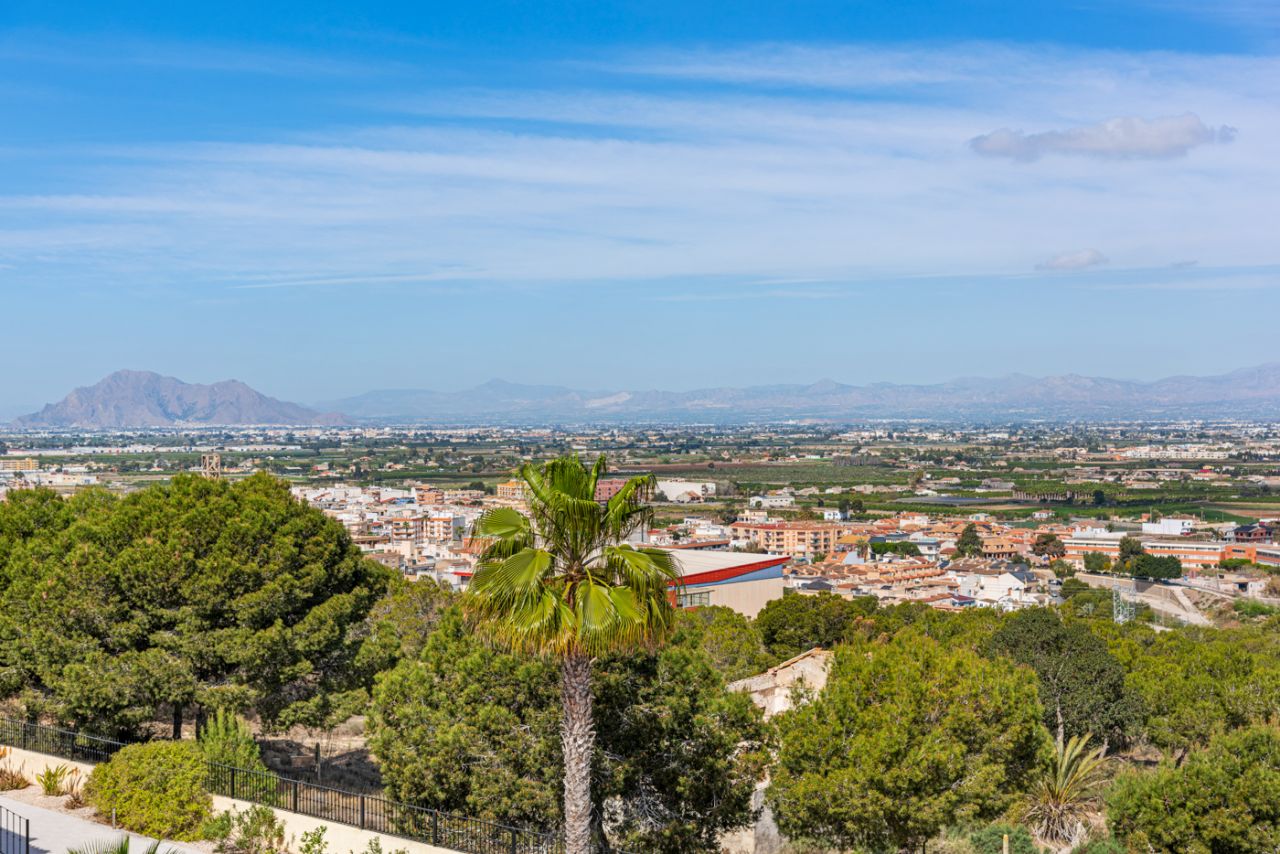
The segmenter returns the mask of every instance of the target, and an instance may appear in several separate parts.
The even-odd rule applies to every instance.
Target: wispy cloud
[[[1036,265],[1036,270],[1049,271],[1075,271],[1106,264],[1110,260],[1098,250],[1090,248],[1056,255],[1041,263]]]
[[[1269,142],[1280,137],[1280,59],[1024,51],[957,46],[882,50],[854,47],[817,50],[773,46],[727,51],[626,56],[603,82],[598,69],[559,85],[404,89],[404,80],[366,79],[359,123],[326,122],[238,141],[191,140],[58,150],[56,183],[0,195],[0,259],[27,275],[81,282],[126,280],[157,286],[242,288],[241,293],[384,284],[415,286],[459,280],[458,288],[556,282],[605,284],[678,278],[737,278],[769,298],[830,298],[823,282],[906,282],[941,275],[1042,275],[1091,265],[1045,267],[1067,247],[1101,246],[1128,264],[1167,267],[1169,258],[1199,257],[1206,266],[1274,262],[1273,208],[1280,184]],[[1240,139],[1211,157],[1154,156],[1196,143],[1208,131],[1198,114],[1241,124]],[[999,157],[972,157],[964,142],[991,127],[1070,128],[1017,136]],[[1089,124],[1099,115],[1178,117],[1141,121],[1114,131]],[[1000,158],[1046,154],[1035,169],[1010,169]],[[1118,138],[1133,154],[1099,163],[1100,151]],[[39,158],[34,150],[0,153],[0,167],[15,170],[14,157]],[[393,118],[372,125],[368,105]],[[1049,157],[1070,150],[1095,157]]]
[[[1256,30],[1261,29],[1266,30],[1280,27],[1280,6],[1271,0],[1215,0],[1209,3],[1198,0],[1145,0],[1145,5],[1205,20],[1226,22],[1244,29]]]
[[[1117,117],[1089,126],[1027,134],[1022,131],[1003,128],[970,140],[970,147],[978,154],[1029,162],[1051,154],[1073,155],[1113,159],[1158,159],[1184,156],[1196,146],[1231,143],[1236,137],[1236,129],[1228,126],[1210,127],[1193,114],[1147,120],[1137,117]]]
[[[224,44],[208,42],[169,41],[117,35],[108,40],[92,37],[77,37],[37,30],[10,30],[0,33],[0,59],[17,60],[27,63],[46,63],[81,66],[126,66],[175,69],[224,74],[248,74],[299,77],[343,75],[362,75],[404,67],[391,63],[348,60],[336,55],[302,51],[273,45]]]

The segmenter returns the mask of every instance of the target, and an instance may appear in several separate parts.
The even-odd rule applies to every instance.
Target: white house
[[[669,501],[681,503],[698,502],[716,497],[716,484],[712,482],[700,482],[677,480],[657,480],[657,490],[667,497]]]
[[[777,494],[751,496],[749,502],[752,508],[774,509],[789,508],[794,506],[794,499],[791,495]]]
[[[1169,536],[1183,536],[1191,533],[1196,520],[1185,517],[1166,517],[1157,522],[1143,522],[1141,532],[1146,535]]]
[[[977,600],[978,604],[1010,610],[1033,603],[1032,593],[1037,582],[1035,576],[1029,572],[1001,570],[974,570],[962,572],[952,572],[947,574],[959,584],[959,593]]]

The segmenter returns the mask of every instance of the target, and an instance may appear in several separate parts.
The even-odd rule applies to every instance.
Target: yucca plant
[[[0,767],[0,791],[20,790],[27,788],[30,784],[21,767],[17,769],[12,767],[11,750],[7,747],[0,747],[0,760],[4,760]]]
[[[56,766],[46,766],[44,770],[36,775],[36,780],[45,796],[57,796],[64,793],[64,783],[71,769],[65,764],[60,764]]]
[[[669,634],[673,620],[671,585],[679,583],[679,570],[672,552],[629,545],[628,538],[653,518],[645,501],[655,486],[652,477],[633,477],[606,502],[596,502],[596,486],[607,468],[603,455],[589,469],[573,454],[538,466],[527,464],[518,473],[527,486],[528,516],[510,508],[494,508],[477,519],[475,536],[488,540],[464,603],[479,630],[492,641],[519,654],[555,656],[562,666],[562,748],[564,764],[564,825],[566,854],[587,854],[590,843],[591,810],[590,777],[595,738],[591,689],[591,664],[596,655],[656,645]]]
[[[1042,778],[1035,783],[1028,793],[1023,815],[1025,822],[1039,840],[1053,847],[1070,847],[1082,841],[1089,831],[1088,817],[1098,806],[1099,791],[1104,781],[1109,762],[1103,745],[1089,750],[1090,734],[1073,737],[1065,743],[1057,741],[1053,762]]]
[[[63,786],[63,793],[67,796],[63,806],[68,809],[78,809],[88,805],[84,793],[84,778],[79,768],[72,768],[67,776]]]

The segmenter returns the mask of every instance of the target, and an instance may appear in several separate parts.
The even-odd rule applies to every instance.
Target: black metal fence
[[[473,854],[562,854],[565,845],[558,834],[533,831],[389,800],[379,796],[345,791],[264,772],[210,763],[206,785],[209,793],[260,804],[340,824]],[[12,719],[0,718],[0,744],[89,764],[105,761],[126,744],[122,742]],[[4,847],[0,854],[27,854],[26,849]]]
[[[30,831],[29,820],[12,812],[0,806],[0,854],[30,854]]]
[[[90,764],[108,760],[116,752],[126,743],[109,739],[7,718],[0,717],[0,744],[66,759]]]

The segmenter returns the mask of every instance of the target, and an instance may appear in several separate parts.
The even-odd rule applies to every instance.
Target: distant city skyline
[[[493,378],[580,388],[676,389],[817,381],[925,383],[967,376],[1078,374],[1147,380],[1178,374],[1209,375],[1279,359],[1272,328],[1280,309],[1280,173],[1273,154],[1280,135],[1280,13],[1274,3],[1162,0],[1116,3],[787,3],[553,3],[391,4],[356,12],[347,3],[229,3],[202,9],[147,2],[46,4],[19,0],[0,10],[0,297],[7,322],[0,336],[0,419],[45,404],[118,368],[149,369],[197,383],[237,378],[272,396],[307,403],[388,388],[463,389]]]

